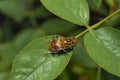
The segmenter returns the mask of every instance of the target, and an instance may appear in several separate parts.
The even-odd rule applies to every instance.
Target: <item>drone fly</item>
[[[58,53],[62,51],[67,52],[67,50],[71,49],[75,46],[77,41],[76,38],[72,37],[59,37],[61,38],[56,38],[52,40],[51,41],[49,45],[49,49],[50,53]]]

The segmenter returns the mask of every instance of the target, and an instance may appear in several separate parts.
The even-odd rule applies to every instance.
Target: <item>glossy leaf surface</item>
[[[89,33],[86,34],[84,38],[84,42],[87,50],[90,56],[96,63],[97,64],[101,67],[109,72],[118,76],[120,76],[120,31],[113,28],[112,28],[104,27],[106,28],[102,28],[95,31],[96,38],[94,37]]]
[[[88,4],[86,0],[40,0],[46,8],[56,15],[64,19],[76,24],[81,25],[85,25],[89,24],[89,11]]]
[[[10,80],[52,80],[56,78],[65,68],[68,63],[71,56],[71,52],[67,53],[68,54],[63,53],[55,54],[55,55],[48,53],[49,41],[49,40],[54,38],[53,35],[52,37],[44,38],[40,38],[35,40],[31,42],[25,47],[24,48],[17,56],[14,61],[11,74],[10,76]]]

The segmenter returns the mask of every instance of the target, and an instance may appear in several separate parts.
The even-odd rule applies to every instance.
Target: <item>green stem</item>
[[[86,33],[86,32],[91,31],[92,34],[92,31],[90,30],[97,28],[98,27],[107,20],[114,16],[115,15],[119,13],[120,13],[120,9],[118,10],[112,14],[105,18],[99,22],[90,27],[89,26],[85,26],[88,28],[86,30],[82,32],[75,36],[75,38],[78,38]]]
[[[75,38],[78,38],[84,34],[89,30],[87,29],[75,36]]]
[[[94,32],[93,33],[92,28],[89,27],[91,26],[86,25],[86,27],[91,34],[95,37]]]
[[[97,80],[101,80],[101,69],[102,68],[98,67],[97,76]]]
[[[97,27],[112,17],[117,14],[120,13],[120,9],[118,10],[112,14],[105,18],[99,22],[95,24],[92,26],[91,25],[92,29],[98,28]]]

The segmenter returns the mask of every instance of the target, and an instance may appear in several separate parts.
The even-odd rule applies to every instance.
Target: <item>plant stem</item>
[[[89,30],[87,29],[75,36],[75,38],[78,38],[84,34]]]
[[[101,69],[102,68],[98,67],[97,75],[97,79],[95,80],[101,80]]]
[[[106,20],[110,19],[112,17],[117,14],[120,13],[120,9],[113,13],[113,14],[110,15],[99,22],[95,24],[93,26],[90,26],[90,27],[89,26],[86,26],[87,28],[87,29],[75,36],[75,38],[79,38],[80,36],[84,35],[85,33],[88,32],[90,29],[94,29],[100,26],[102,23],[104,23]],[[88,28],[89,27],[89,28]]]
[[[117,14],[120,13],[120,9],[118,10],[112,14],[105,18],[99,22],[95,24],[92,26],[91,25],[92,29],[98,28],[97,27],[112,17]]]

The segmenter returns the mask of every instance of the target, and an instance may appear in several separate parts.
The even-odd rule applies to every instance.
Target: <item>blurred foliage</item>
[[[39,0],[0,0],[0,80],[8,80],[8,77],[9,73],[11,70],[12,63],[14,58],[21,49],[31,41],[38,38],[42,37],[46,37],[49,35],[56,35],[69,36],[73,36],[80,32],[81,32],[86,29],[83,27],[77,27],[79,26],[59,18],[55,15],[54,15],[50,12],[41,4]],[[76,49],[80,52],[75,52],[77,50],[75,50],[73,55],[71,60],[69,64],[65,70],[56,80],[96,80],[96,76],[97,70],[96,68],[97,66],[89,57],[83,44],[83,38],[78,39],[78,41],[79,41],[77,45],[74,49]],[[120,9],[120,0],[88,0],[89,5],[90,9],[90,25],[92,25],[112,13],[116,11],[114,10]],[[118,14],[111,18],[107,21],[100,25],[102,26],[99,27],[114,27],[120,30],[120,14]],[[102,80],[120,80],[120,78],[116,76],[102,70]]]

